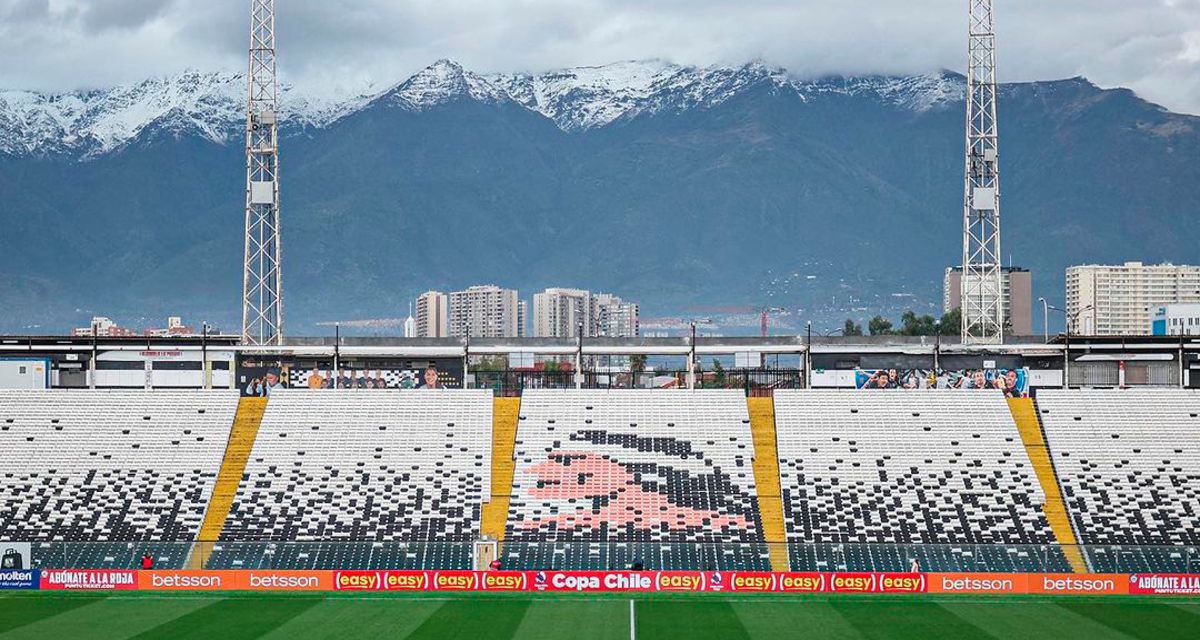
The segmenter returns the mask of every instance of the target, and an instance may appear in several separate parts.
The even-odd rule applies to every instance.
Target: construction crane
[[[999,181],[995,41],[992,0],[969,0],[969,50],[967,76],[965,172],[961,293],[962,339],[965,344],[998,344],[1003,342],[1002,273],[1000,246],[1000,185]]]
[[[769,329],[768,325],[769,321],[769,314],[776,313],[781,313],[786,311],[786,309],[779,307],[767,307],[760,310],[760,337],[767,337],[769,333]]]
[[[244,250],[242,343],[249,345],[282,345],[283,325],[280,256],[280,206],[278,142],[278,89],[274,30],[275,26],[274,0],[251,0],[251,23],[249,56],[246,133],[245,246]]]

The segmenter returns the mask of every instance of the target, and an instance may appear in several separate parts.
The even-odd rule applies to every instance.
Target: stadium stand
[[[784,511],[793,569],[800,570],[907,570],[915,557],[923,570],[938,571],[1070,571],[1042,511],[1043,494],[1002,393],[985,391],[914,390],[895,394],[808,390],[775,392],[775,409]]]
[[[205,513],[198,537],[188,558],[187,569],[203,569],[211,554],[212,548],[219,537],[241,483],[268,401],[266,397],[244,397],[239,400],[237,411],[227,444],[215,487]]]
[[[266,567],[304,569],[413,568],[470,569],[471,542],[478,538],[482,503],[490,491],[492,419],[492,393],[478,390],[402,391],[393,392],[345,390],[334,393],[304,390],[275,392],[270,398],[241,484],[207,566],[211,568],[249,568]]]
[[[754,448],[744,395],[738,391],[693,391],[624,390],[620,391],[528,390],[523,394],[515,447],[516,466],[503,555],[507,569],[595,569],[624,568],[640,562],[646,569],[769,569],[769,554],[762,536],[752,463]]]
[[[238,400],[237,393],[192,391],[26,391],[4,390],[0,392],[0,449],[3,453],[3,481],[6,505],[0,512],[0,539],[32,541],[35,565],[45,567],[134,568],[143,553],[150,552],[159,567],[182,567],[191,541],[196,537],[214,485]]]
[[[1200,393],[1176,389],[1140,389],[1136,390],[1042,390],[1037,397],[1040,415],[1066,501],[1081,542],[1085,544],[1093,571],[1185,571],[1186,553],[1200,544]]]

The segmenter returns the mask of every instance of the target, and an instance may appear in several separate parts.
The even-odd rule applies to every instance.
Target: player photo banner
[[[955,390],[1001,390],[1007,397],[1014,398],[1028,397],[1029,387],[1029,369],[1017,369],[978,369],[950,371],[946,370],[912,369],[855,369],[855,385],[857,389],[874,391],[891,390],[940,389]]]

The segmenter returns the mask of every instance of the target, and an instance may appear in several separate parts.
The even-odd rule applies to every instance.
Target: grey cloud
[[[618,60],[656,57],[688,64],[739,64],[755,58],[785,67],[802,76],[868,73],[911,73],[964,68],[967,0],[380,0],[289,0],[279,2],[278,39],[282,73],[296,84],[356,86],[371,80],[377,86],[396,82],[438,58],[451,57],[478,71],[529,71]],[[0,84],[9,87],[48,89],[100,86],[193,68],[241,69],[245,56],[248,4],[243,0],[101,0],[79,1],[0,0]],[[1174,109],[1200,113],[1200,0],[1004,0],[996,2],[1001,79],[1019,81],[1084,75],[1103,86],[1127,86]]]

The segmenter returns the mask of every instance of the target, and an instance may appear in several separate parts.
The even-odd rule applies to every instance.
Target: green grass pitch
[[[629,596],[519,594],[446,596],[442,594],[415,595],[269,594],[131,594],[14,592],[0,595],[0,640],[23,638],[103,639],[150,638],[229,640],[256,638],[298,640],[310,638],[479,639],[521,639],[626,640],[630,637]],[[1200,638],[1200,598],[976,596],[740,596],[701,594],[634,596],[638,640],[720,640],[794,638],[1085,638],[1089,640],[1144,638]]]

